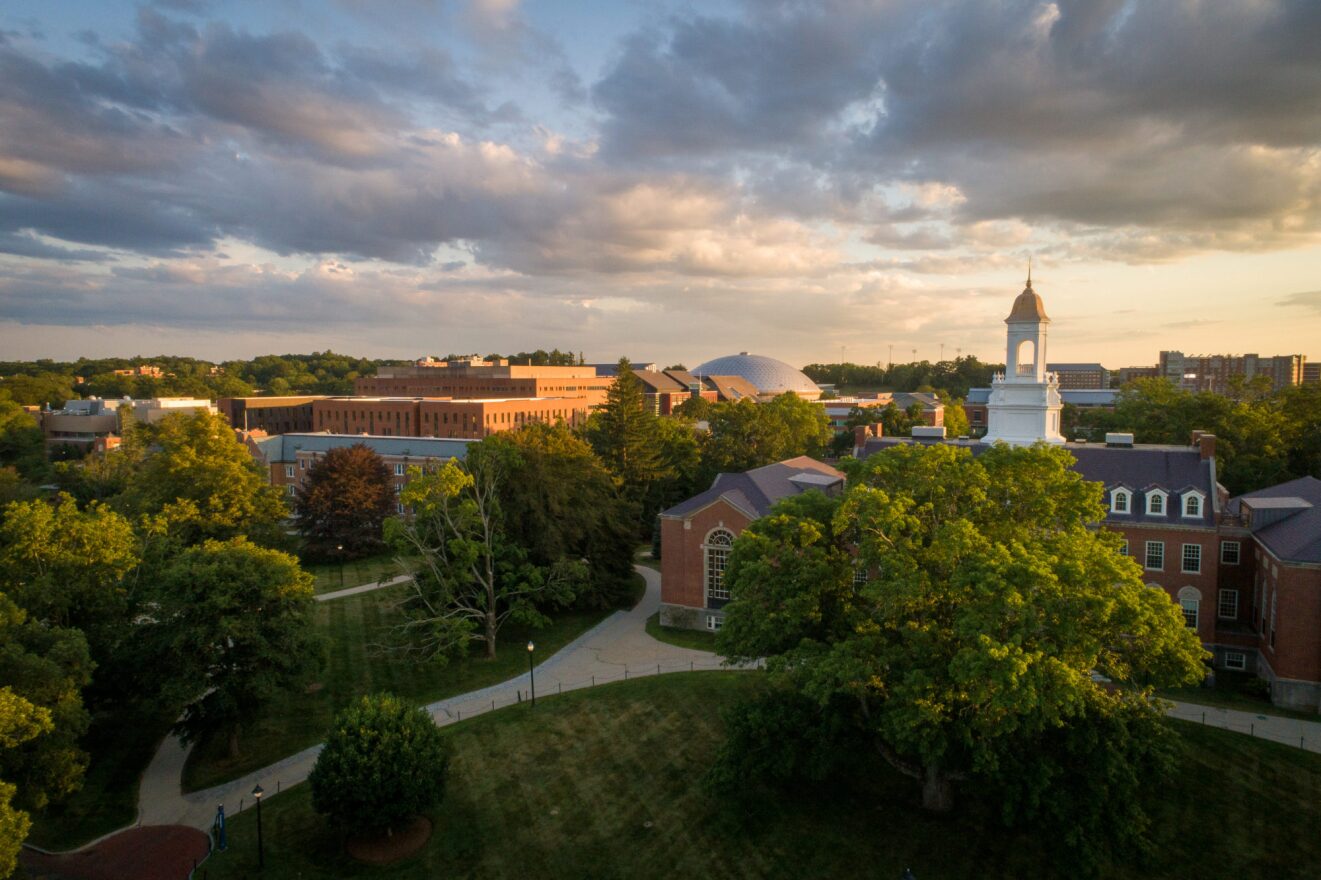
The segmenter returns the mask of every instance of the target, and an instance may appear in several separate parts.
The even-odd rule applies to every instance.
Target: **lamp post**
[[[529,660],[529,670],[530,684],[531,704],[535,708],[535,683],[533,661],[534,643],[530,640],[527,644],[527,648]]]
[[[344,585],[344,549],[342,544],[337,544],[337,553],[339,564],[339,574],[340,588],[343,589]]]
[[[258,783],[253,789],[252,794],[257,806],[257,831],[258,853],[258,865],[259,869],[264,868],[264,853],[261,812],[261,801],[264,791]]]

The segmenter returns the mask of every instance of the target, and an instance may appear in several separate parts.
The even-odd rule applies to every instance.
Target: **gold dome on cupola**
[[[1005,319],[1006,323],[1027,322],[1049,322],[1041,297],[1033,290],[1031,276],[1030,265],[1025,288],[1014,301],[1010,315]]]

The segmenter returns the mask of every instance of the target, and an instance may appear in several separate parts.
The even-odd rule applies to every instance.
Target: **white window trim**
[[[1165,559],[1165,542],[1161,541],[1146,541],[1144,544],[1143,565],[1144,569],[1151,571],[1163,571]],[[1161,562],[1160,566],[1156,567],[1151,566],[1149,562],[1151,555],[1151,547],[1157,544],[1160,548],[1160,556]]]
[[[1117,488],[1111,491],[1111,512],[1124,515],[1132,514],[1132,492],[1123,488]],[[1119,507],[1117,502],[1121,497],[1124,501],[1124,505],[1122,511]]]
[[[1240,671],[1246,670],[1246,656],[1245,652],[1237,651],[1226,651],[1224,655],[1224,661],[1223,665],[1225,669]],[[1236,659],[1237,665],[1234,663]]]
[[[1201,492],[1193,491],[1184,494],[1181,499],[1182,503],[1182,515],[1186,518],[1203,518],[1205,507],[1205,497]],[[1189,501],[1195,499],[1198,501],[1198,511],[1195,513],[1189,513]]]
[[[1155,489],[1146,493],[1146,514],[1150,516],[1168,516],[1168,493],[1163,490]],[[1161,499],[1161,508],[1160,512],[1154,511],[1152,501],[1158,497]]]
[[[291,480],[294,476],[294,466],[290,464],[285,466],[285,477]]]
[[[397,462],[394,466],[394,476],[405,476],[405,465]]]
[[[703,564],[703,604],[711,600],[729,601],[730,595],[728,587],[724,582],[723,573],[721,579],[721,590],[715,591],[711,589],[710,551],[714,549],[724,550],[726,554],[726,571],[728,563],[728,554],[732,552],[732,542],[738,538],[732,530],[721,524],[713,528],[708,532],[701,545]],[[712,545],[711,538],[718,532],[724,532],[731,536],[731,544]],[[717,591],[724,595],[715,595]]]
[[[705,622],[707,629],[714,632],[718,631],[722,628],[723,620],[723,615],[712,613],[707,613]]]
[[[1180,572],[1186,574],[1200,574],[1202,571],[1202,556],[1200,544],[1182,544],[1180,550]],[[1189,547],[1195,547],[1198,549],[1197,560],[1197,566],[1195,569],[1187,567],[1187,559],[1185,555]]]
[[[1236,619],[1238,615],[1239,605],[1239,591],[1235,589],[1221,589],[1218,594],[1217,615],[1220,619]],[[1225,614],[1225,599],[1231,597],[1233,600],[1233,609],[1231,614]]]

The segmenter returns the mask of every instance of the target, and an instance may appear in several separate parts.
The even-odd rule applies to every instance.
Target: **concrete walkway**
[[[664,644],[645,634],[645,620],[658,610],[660,599],[660,575],[651,568],[636,566],[647,584],[644,597],[633,610],[616,612],[535,667],[536,693],[546,696],[615,681],[670,672],[723,668],[720,658],[711,653]],[[270,797],[307,779],[322,746],[318,744],[246,776],[200,792],[184,794],[181,787],[182,771],[189,750],[171,736],[163,743],[142,778],[139,799],[139,825],[179,824],[208,830],[219,804],[224,803],[228,816],[252,805],[251,791],[258,783]],[[1188,703],[1175,703],[1169,715],[1320,752],[1321,723],[1202,706]],[[425,707],[440,726],[518,703],[529,696],[529,675],[525,674],[480,690],[440,700]],[[318,596],[320,602],[396,584],[397,580],[380,584],[368,584]]]
[[[315,600],[319,602],[329,601],[369,592],[405,583],[409,580],[410,575],[400,575],[388,581],[372,582],[313,596]]]
[[[645,620],[658,610],[660,599],[660,575],[651,568],[636,567],[647,583],[644,598],[631,610],[614,613],[534,668],[537,694],[546,696],[620,680],[669,672],[719,669],[723,664],[715,654],[661,643],[645,633]],[[158,751],[142,777],[139,796],[139,825],[178,824],[209,830],[219,804],[224,804],[228,816],[252,805],[251,790],[260,783],[268,798],[307,779],[321,748],[319,744],[238,779],[199,792],[184,794],[181,787],[182,771],[189,749],[170,736]],[[525,673],[500,684],[441,700],[426,706],[439,726],[518,703],[529,696],[529,675]],[[390,583],[365,585],[316,597],[321,601],[381,588]],[[505,650],[519,650],[521,646],[509,646]]]

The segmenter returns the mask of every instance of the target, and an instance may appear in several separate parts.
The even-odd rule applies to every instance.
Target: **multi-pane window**
[[[1246,670],[1246,656],[1243,652],[1229,651],[1224,654],[1224,667],[1229,670]]]
[[[708,614],[706,617],[706,626],[708,630],[714,631],[718,631],[722,628],[723,620],[723,616],[716,614]]]
[[[1191,598],[1180,599],[1180,604],[1185,621],[1186,626],[1196,629],[1198,625],[1198,617],[1200,600]]]
[[[863,567],[855,567],[853,574],[853,583],[854,587],[860,587],[865,585],[869,579],[867,570]]]
[[[1241,546],[1239,541],[1221,541],[1221,563],[1228,565],[1239,565],[1241,554]]]
[[[307,464],[307,459],[300,458],[298,462],[300,470],[306,470]]]
[[[1147,495],[1147,513],[1150,515],[1164,515],[1164,505],[1165,499],[1164,495],[1157,492],[1153,492]]]
[[[1129,503],[1130,497],[1127,491],[1120,489],[1112,492],[1112,512],[1117,513],[1129,513]]]
[[[401,463],[396,463],[394,466],[394,476],[405,476],[405,465]]]
[[[297,488],[295,484],[289,484],[287,488],[288,490],[288,495],[292,497],[296,495],[296,490]]]
[[[295,476],[294,469],[294,465],[285,465],[285,474],[286,478],[292,478]]]
[[[731,597],[724,577],[734,538],[733,534],[727,530],[717,529],[708,536],[706,547],[706,592],[709,600],[727,600]]]
[[[1184,517],[1201,517],[1201,496],[1191,493],[1183,497],[1184,505]]]
[[[1221,589],[1218,595],[1218,614],[1219,618],[1232,619],[1237,618],[1238,612],[1239,594],[1237,590]]]
[[[1182,544],[1181,571],[1184,573],[1190,573],[1195,574],[1200,573],[1201,567],[1201,551],[1202,549],[1200,544]]]
[[[1158,541],[1147,541],[1145,544],[1145,554],[1144,565],[1146,569],[1153,570],[1163,570],[1164,558],[1164,542]]]
[[[1129,544],[1127,540],[1124,540],[1121,544],[1119,551],[1120,555],[1125,557],[1129,556]]]

